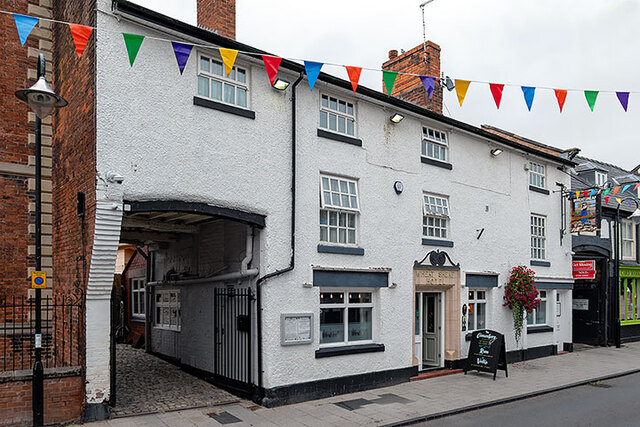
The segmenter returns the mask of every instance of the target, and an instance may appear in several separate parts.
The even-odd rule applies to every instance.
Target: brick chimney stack
[[[228,38],[235,39],[236,33],[236,8],[235,0],[197,0],[197,24],[208,29],[216,31],[221,35]]]
[[[428,40],[426,46],[426,62],[423,43],[406,52],[399,54],[397,50],[393,50],[389,51],[389,60],[383,63],[382,69],[386,70],[438,77],[440,76],[440,46]],[[442,114],[442,88],[436,83],[432,98],[430,100],[427,91],[419,77],[399,74],[397,78],[391,95],[409,102],[419,105],[437,113]]]

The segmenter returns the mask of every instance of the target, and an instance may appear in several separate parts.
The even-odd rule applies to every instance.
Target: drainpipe
[[[292,158],[291,173],[292,177],[291,190],[291,257],[289,266],[283,269],[277,270],[267,274],[259,278],[256,283],[257,315],[257,342],[258,386],[261,391],[263,383],[262,354],[262,298],[261,285],[268,279],[293,270],[295,265],[295,240],[296,176],[296,87],[303,78],[302,73],[296,80],[291,86],[292,93],[291,100],[291,128]]]

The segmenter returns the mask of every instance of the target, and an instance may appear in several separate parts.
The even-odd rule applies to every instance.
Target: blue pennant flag
[[[172,42],[173,49],[179,66],[180,72],[182,74],[188,59],[191,51],[193,47],[193,45],[176,42]]]
[[[622,194],[623,193],[632,185],[625,185],[622,190]]]
[[[314,62],[310,61],[304,61],[305,69],[309,84],[311,91],[312,91],[317,78],[318,78],[321,69],[323,65],[323,63]]]
[[[23,47],[29,35],[33,29],[38,23],[40,19],[29,16],[17,14],[14,13],[13,15],[21,44]]]
[[[527,106],[529,111],[531,111],[533,101],[535,93],[535,87],[533,87],[521,86]]]

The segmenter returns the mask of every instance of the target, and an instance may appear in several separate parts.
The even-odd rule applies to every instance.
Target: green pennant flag
[[[597,96],[598,96],[599,91],[594,91],[586,90],[584,91],[586,99],[591,111],[593,112]]]
[[[122,32],[129,58],[130,64],[132,67],[134,62],[144,39],[144,36],[135,34],[123,33]]]
[[[384,70],[382,71],[383,75],[383,81],[387,92],[389,97],[390,97],[396,79],[398,74],[398,72],[388,71]]]

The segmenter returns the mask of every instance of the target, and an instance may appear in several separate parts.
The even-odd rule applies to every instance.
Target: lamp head
[[[398,123],[404,119],[404,116],[398,113],[394,113],[390,118],[390,121],[397,124]]]
[[[54,108],[67,106],[69,104],[65,99],[55,93],[47,82],[44,76],[40,76],[34,85],[27,89],[22,89],[15,92],[17,98],[27,103],[39,118],[43,119],[50,115]]]
[[[276,89],[282,91],[286,90],[287,88],[290,84],[290,82],[286,80],[278,78],[276,78],[272,86]]]

